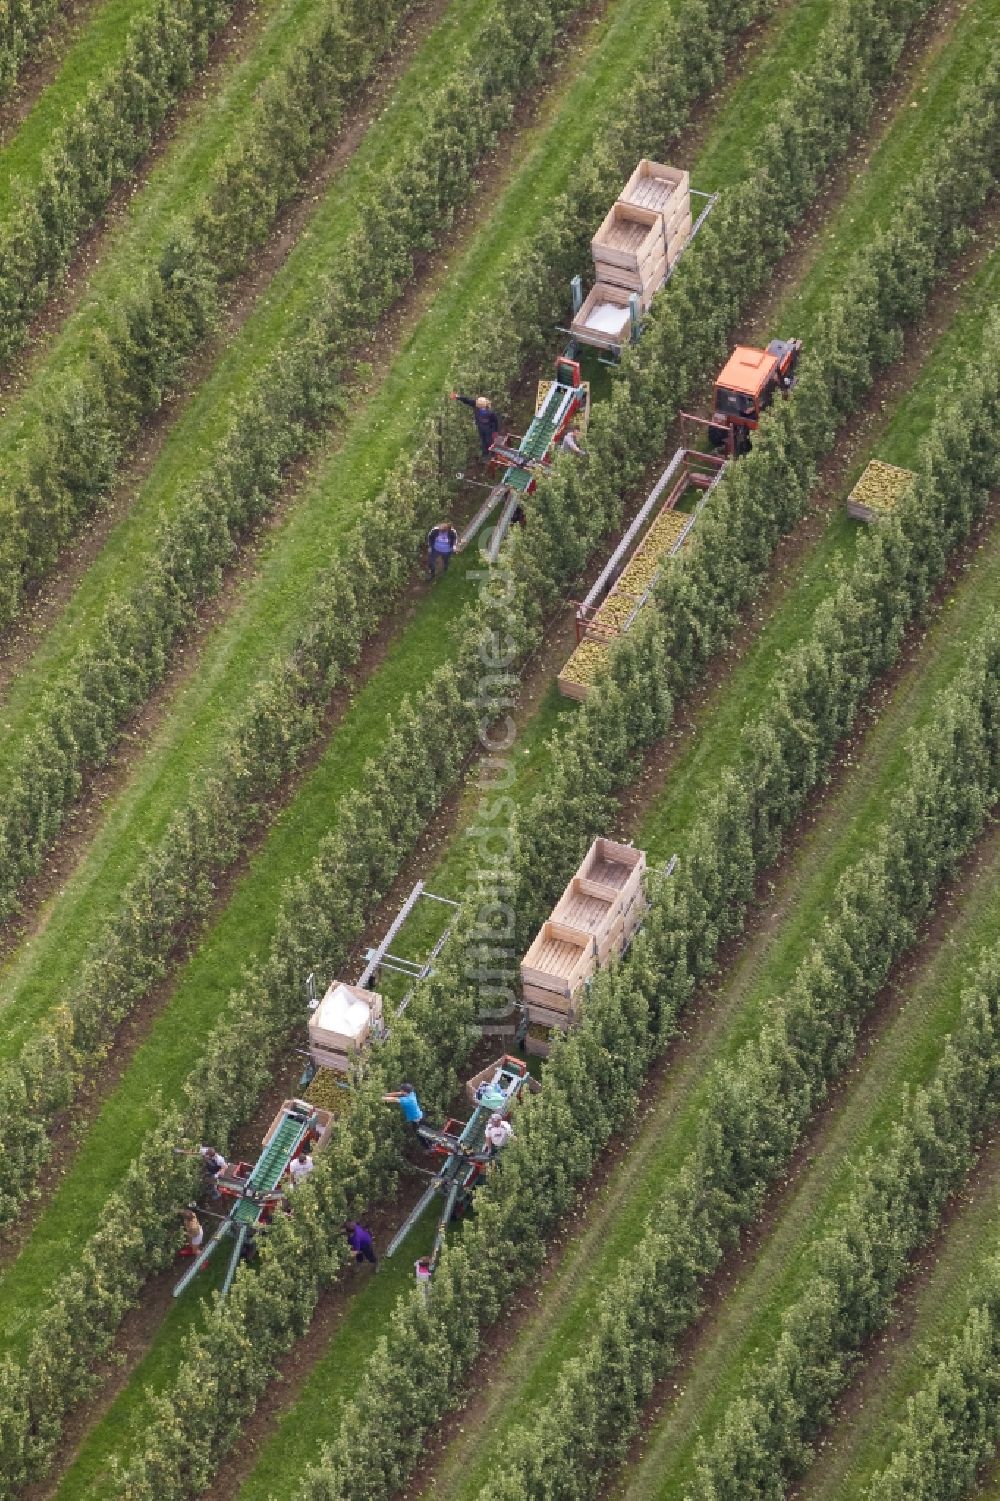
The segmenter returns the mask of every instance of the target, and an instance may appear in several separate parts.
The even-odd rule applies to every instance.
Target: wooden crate
[[[334,981],[309,1019],[308,1032],[310,1047],[334,1057],[343,1058],[345,1072],[348,1058],[366,1045],[373,1026],[382,1020],[382,997],[379,993]]]
[[[692,228],[692,216],[688,213],[671,236],[667,244],[666,260],[667,268],[673,264],[689,239]]]
[[[548,1057],[553,1048],[552,1034],[554,1029],[550,1026],[542,1028],[542,1024],[536,1023],[534,1033],[531,1025],[525,1038],[524,1049],[529,1056]]]
[[[503,1069],[511,1075],[517,1075],[523,1066],[517,1058],[508,1054],[502,1054],[466,1082],[465,1091],[469,1102],[474,1105],[480,1103],[476,1097],[476,1091],[480,1086],[489,1082]],[[521,1088],[533,1093],[539,1089],[538,1082],[530,1078]]]
[[[593,937],[596,947],[597,964],[606,963],[611,954],[621,952],[625,936],[624,906],[618,897],[604,890],[597,890],[592,883],[576,875],[571,881],[553,910],[552,919]]]
[[[634,291],[638,293],[643,311],[647,308],[655,292],[662,284],[665,277],[668,263],[665,250],[660,256],[646,263],[642,270],[637,272],[618,267],[602,266],[599,272],[603,283],[620,287],[627,292]]]
[[[661,213],[651,210],[618,202],[613,205],[592,241],[592,254],[598,278],[603,276],[605,268],[613,267],[639,274],[647,262],[661,258],[665,247],[663,219]]]
[[[522,979],[522,995],[526,1004],[540,1007],[564,1020],[574,1018],[577,996],[565,994]]]
[[[320,1151],[326,1146],[331,1134],[334,1118],[333,1112],[312,1105],[307,1101],[289,1099],[284,1101],[280,1109],[272,1121],[262,1141],[262,1148],[267,1146],[277,1130],[286,1111],[294,1107],[306,1106],[316,1118],[319,1135],[312,1147],[314,1153]]]
[[[580,682],[571,676],[558,675],[557,680],[557,688],[561,695],[578,701],[585,702],[589,696],[591,689],[590,685]]]
[[[849,516],[867,522],[872,522],[891,513],[908,490],[916,477],[914,472],[879,460],[871,460],[847,498],[846,507]]]
[[[679,205],[686,207],[690,201],[690,180],[688,172],[646,159],[641,159],[619,196],[619,202],[641,207],[659,212],[666,222]]]
[[[574,1006],[565,1012],[559,1011],[526,998],[525,1008],[530,1025],[535,1024],[566,1031],[571,1029],[578,1019],[579,1013],[578,1008]]]
[[[571,323],[571,333],[582,343],[595,347],[608,349],[618,347],[630,341],[629,291],[599,279]],[[619,327],[605,326],[608,318],[600,312],[606,307],[621,308],[621,322]]]
[[[577,875],[595,893],[606,893],[618,897],[622,912],[641,889],[642,879],[646,866],[644,850],[599,836],[592,844],[578,870]]]
[[[521,976],[523,984],[568,1000],[572,997],[596,967],[596,945],[592,936],[551,919],[544,923],[521,963]]]

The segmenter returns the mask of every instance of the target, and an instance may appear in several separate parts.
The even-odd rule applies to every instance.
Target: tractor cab
[[[796,363],[802,346],[800,340],[772,340],[765,350],[738,345],[717,378],[712,416],[708,423],[710,441],[713,447],[724,448],[729,456],[740,456],[750,450],[750,433],[757,428],[761,414],[771,403],[776,393],[787,394],[794,384]]]

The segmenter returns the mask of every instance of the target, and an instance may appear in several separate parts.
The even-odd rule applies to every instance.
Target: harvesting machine
[[[431,1182],[387,1247],[386,1256],[393,1256],[434,1199],[440,1196],[443,1201],[430,1254],[417,1260],[416,1267],[418,1281],[425,1282],[431,1278],[438,1262],[448,1224],[467,1209],[475,1189],[480,1183],[495,1154],[486,1142],[486,1129],[490,1116],[497,1114],[506,1119],[522,1092],[540,1087],[530,1074],[526,1063],[512,1055],[504,1055],[467,1082],[466,1091],[475,1109],[466,1122],[450,1117],[439,1130],[422,1123],[417,1128],[420,1136],[441,1165],[431,1173]]]
[[[217,1228],[175,1286],[172,1294],[176,1297],[183,1293],[194,1277],[227,1239],[234,1241],[222,1289],[222,1296],[227,1295],[245,1247],[259,1228],[267,1223],[284,1197],[282,1183],[293,1159],[304,1145],[310,1145],[316,1151],[323,1150],[329,1138],[332,1122],[331,1114],[301,1099],[291,1099],[284,1102],[262,1142],[262,1150],[255,1163],[241,1161],[229,1164],[215,1179],[216,1190],[229,1205]]]
[[[493,444],[489,462],[503,472],[461,534],[457,550],[463,552],[494,512],[500,510],[485,554],[494,563],[511,524],[524,518],[523,501],[536,487],[539,470],[551,464],[554,451],[571,427],[585,428],[590,409],[590,386],[582,377],[578,355],[581,345],[595,348],[604,363],[617,364],[625,347],[640,337],[645,315],[656,292],[670,279],[679,261],[700,230],[718,195],[691,191],[687,172],[644,159],[640,162],[591,242],[596,283],[585,297],[579,274],[571,282],[573,315],[571,327],[559,330],[570,337],[563,353],[556,359],[555,380],[539,382],[534,417],[525,435],[506,434]],[[706,200],[696,220],[692,223],[691,197]]]

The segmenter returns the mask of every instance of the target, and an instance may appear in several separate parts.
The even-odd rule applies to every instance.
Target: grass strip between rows
[[[923,1385],[910,1398],[905,1419],[900,1421],[893,1435],[892,1454],[887,1466],[873,1478],[866,1492],[866,1501],[954,1501],[974,1488],[978,1469],[995,1455],[1000,1441],[1000,1257],[994,1256],[979,1277],[965,1321]]]
[[[166,117],[207,59],[210,43],[232,14],[232,0],[109,0],[96,13],[65,60],[56,81],[45,91],[15,138],[0,154],[0,359],[20,348],[31,320],[65,272],[82,235],[98,220],[116,186],[128,179],[153,142]],[[75,96],[79,99],[66,119],[67,103]]]
[[[931,1081],[904,1101],[901,1114],[880,1154],[867,1153],[857,1183],[833,1226],[808,1252],[816,1270],[807,1287],[782,1316],[780,1337],[766,1364],[755,1366],[713,1436],[699,1447],[694,1484],[688,1493],[696,1501],[744,1501],[781,1494],[812,1460],[812,1446],[857,1367],[865,1343],[888,1323],[897,1291],[915,1251],[929,1239],[948,1201],[972,1165],[976,1144],[1000,1110],[1000,948],[985,954],[963,1004],[961,1017]]]
[[[0,619],[9,622],[22,606],[24,586],[47,570],[84,521],[109,497],[142,422],[163,406],[184,379],[188,359],[217,323],[222,295],[273,228],[277,215],[308,181],[318,151],[339,128],[346,105],[372,73],[410,5],[410,0],[385,0],[377,6],[357,0],[299,0],[275,6],[245,62],[232,70],[129,210],[129,225],[91,280],[88,295],[44,360],[37,364],[26,392],[0,427],[0,447],[5,455],[3,551],[0,555]],[[347,218],[344,185],[339,183],[338,203]],[[455,5],[459,21],[471,7]],[[388,133],[387,119],[373,134]]]

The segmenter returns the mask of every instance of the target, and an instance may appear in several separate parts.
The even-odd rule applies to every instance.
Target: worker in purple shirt
[[[447,570],[451,557],[457,549],[458,537],[457,530],[446,521],[432,528],[427,534],[428,564],[429,577],[433,581],[436,571],[436,563],[440,558],[443,572]]]
[[[366,1261],[372,1265],[377,1273],[379,1267],[378,1258],[375,1250],[373,1236],[368,1229],[356,1221],[345,1222],[343,1228],[356,1263]]]
[[[454,392],[450,394],[450,400],[456,400],[472,409],[474,420],[481,445],[483,459],[488,458],[493,444],[500,427],[500,418],[493,408],[488,398],[484,396],[470,397]]]

